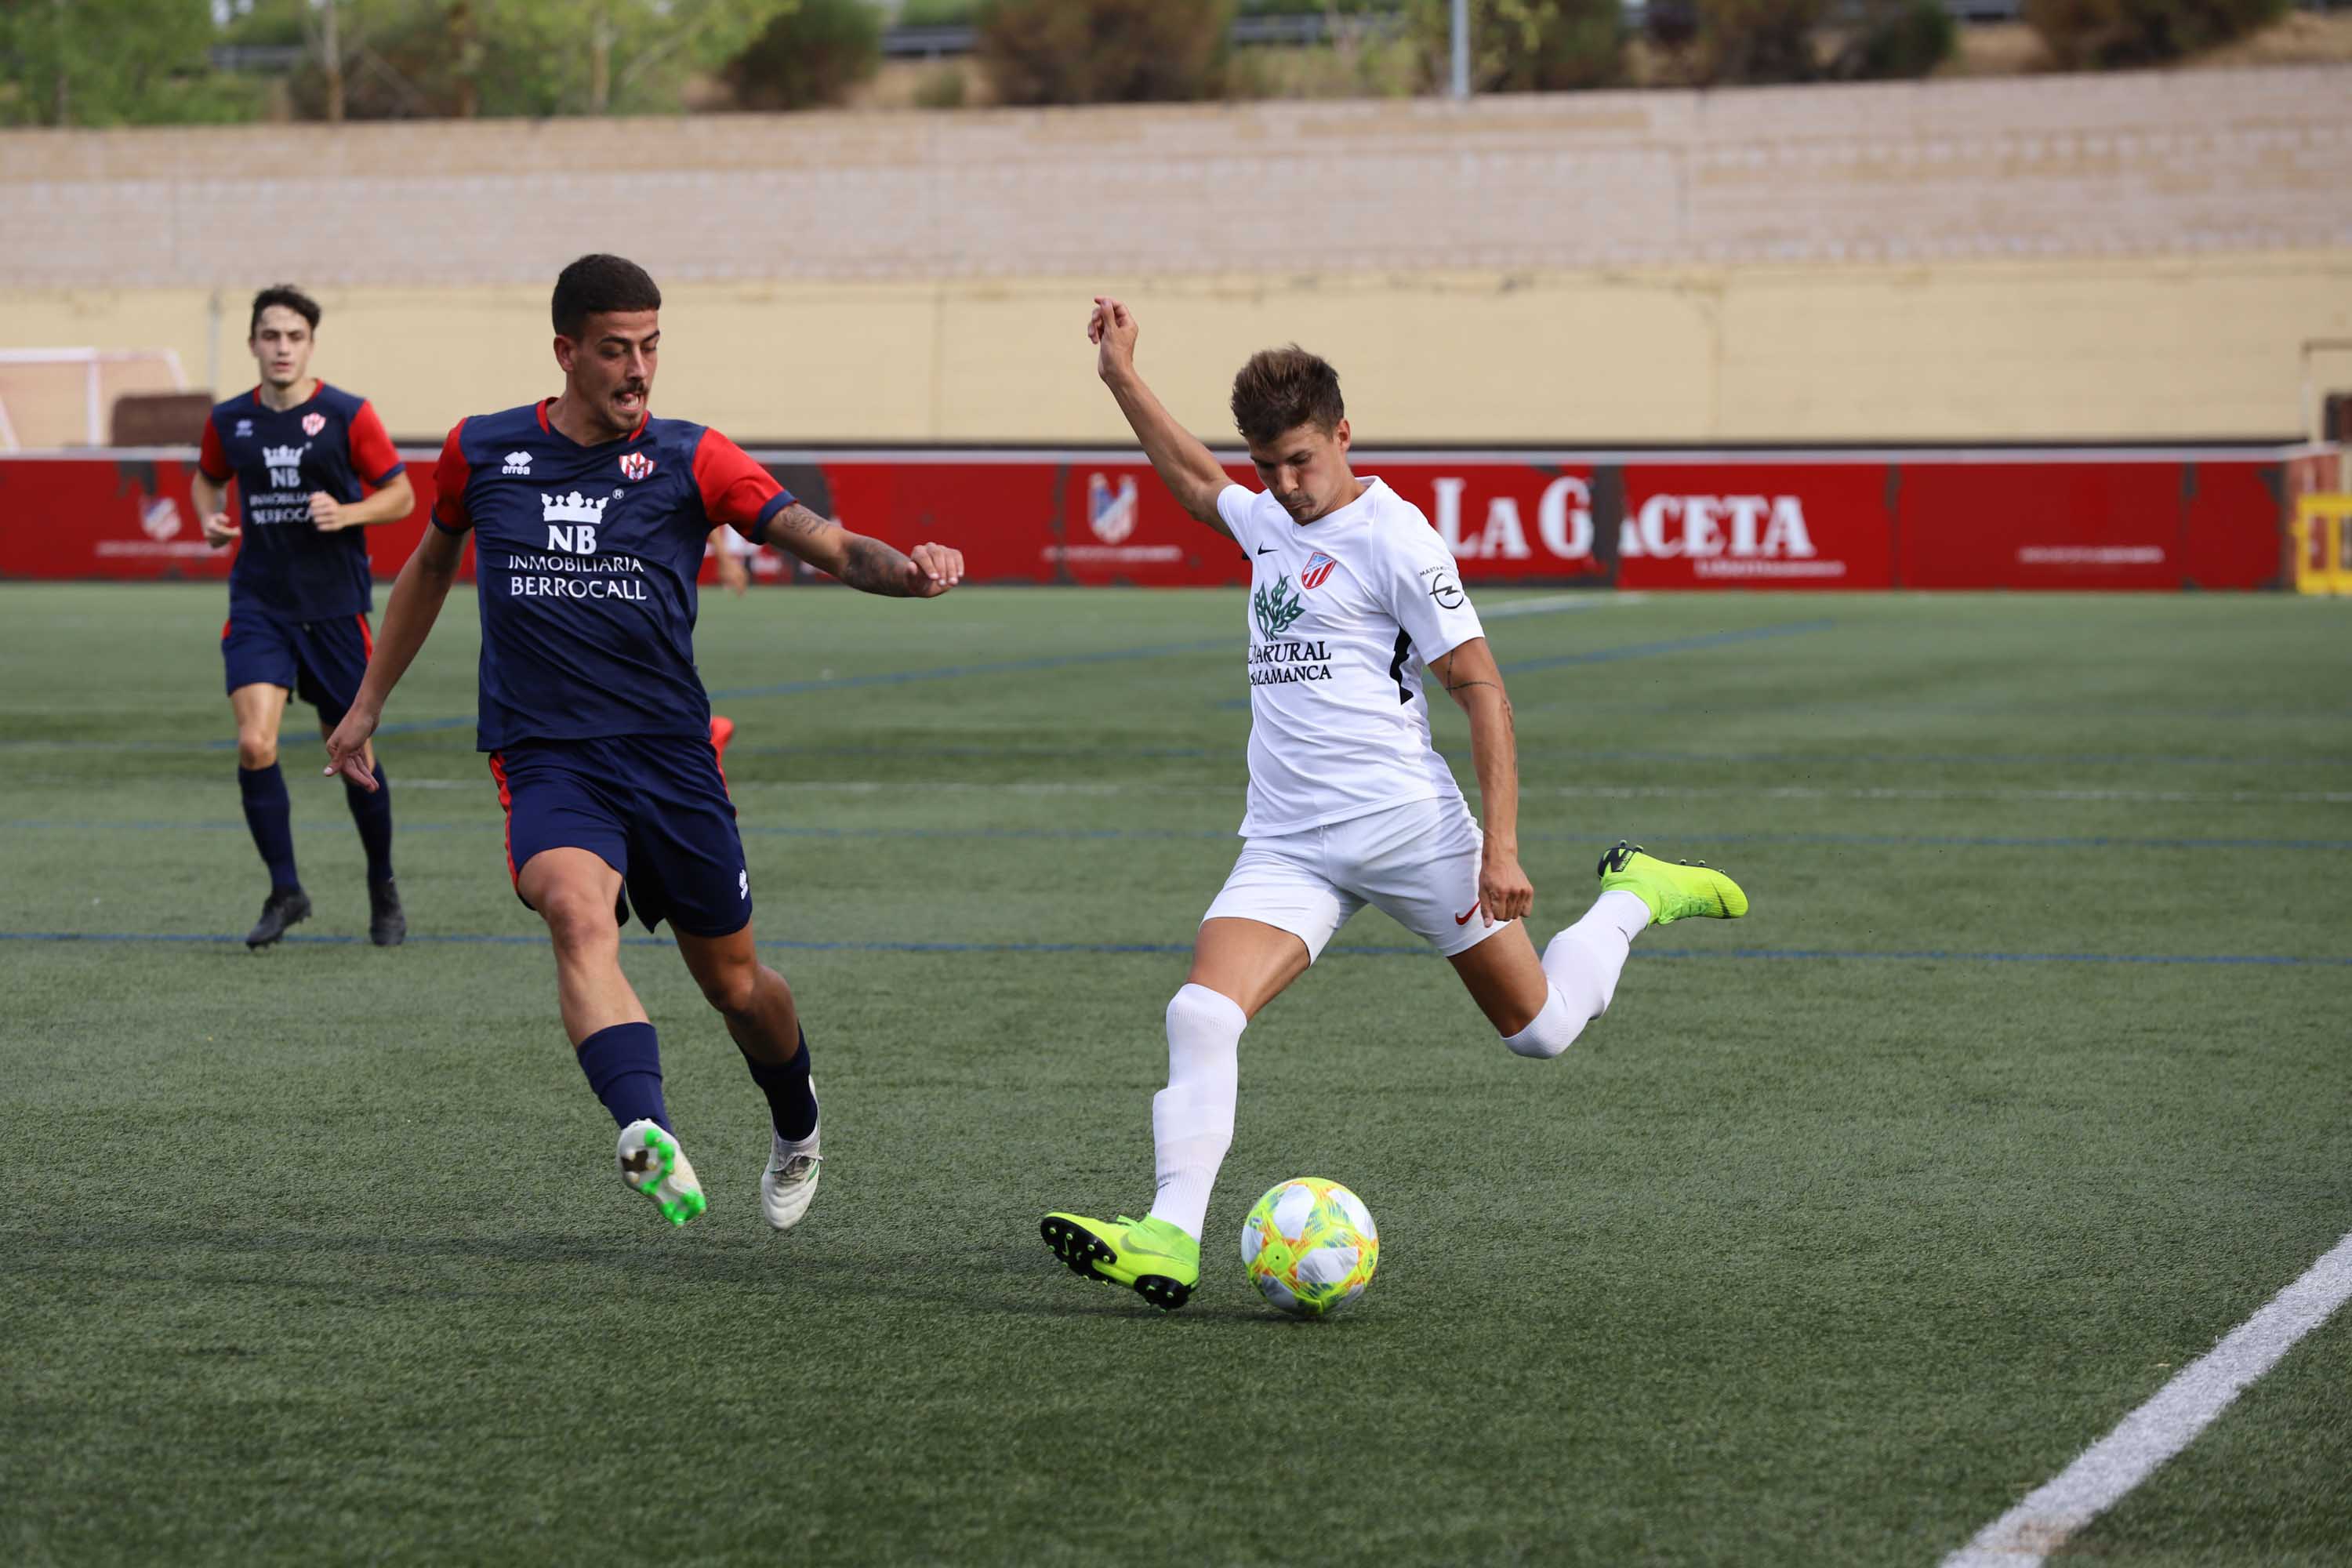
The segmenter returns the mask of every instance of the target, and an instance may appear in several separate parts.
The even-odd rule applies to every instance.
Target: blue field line
[[[1645,945],[1634,949],[1635,956],[1676,959],[1829,962],[1901,962],[2288,967],[2352,967],[2352,958],[2288,955],[2118,954],[2053,952],[1989,952],[1946,950],[1890,951],[1730,948],[1668,948]],[[781,951],[901,954],[1043,955],[1182,955],[1193,952],[1191,942],[1112,942],[804,941],[764,939],[758,945]],[[0,942],[58,943],[235,945],[245,939],[232,934],[177,933],[0,931]],[[411,943],[476,946],[539,946],[546,942],[542,933],[410,934]],[[1435,954],[1423,945],[1356,945],[1331,946],[1327,952],[1353,956],[1431,958]],[[364,937],[291,934],[282,939],[289,945],[365,946]],[[659,936],[624,936],[624,946],[667,947],[674,944]]]
[[[1828,617],[1782,623],[1677,638],[1518,660],[1502,667],[1506,675],[1578,665],[1597,664],[1739,645],[1751,642],[1811,634],[1833,628],[1835,622]]]
[[[1232,648],[1238,639],[1229,637],[1079,653],[1036,656],[1025,658],[850,676],[815,678],[771,684],[718,689],[709,694],[713,702],[912,684],[918,682],[1027,673],[1073,667],[1144,660]],[[436,731],[473,726],[477,720],[471,716],[383,725],[376,731],[380,737]]]
[[[1684,829],[1670,836],[1676,847],[1740,844],[1766,846],[2032,849],[2134,849],[2321,852],[2352,852],[2352,839],[2232,837],[2201,837],[2091,835],[1924,835],[1798,832],[1717,832]],[[1233,842],[1239,836],[1228,829],[1049,828],[933,828],[836,827],[738,823],[741,836],[834,840],[1175,841]],[[247,833],[247,824],[230,818],[201,821],[15,819],[0,822],[0,831],[86,831]],[[1623,831],[1612,826],[1587,831],[1545,830],[1521,833],[1522,842],[1588,844],[1601,847]],[[488,816],[471,822],[399,822],[399,834],[450,832],[499,833],[502,819]],[[341,822],[297,822],[297,832],[341,835],[349,829]]]

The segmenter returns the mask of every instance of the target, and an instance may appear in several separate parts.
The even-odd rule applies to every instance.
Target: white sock
[[[1548,1059],[1560,1055],[1575,1041],[1590,1018],[1574,1015],[1556,984],[1548,989],[1547,1001],[1536,1018],[1517,1034],[1504,1037],[1504,1043],[1513,1053],[1532,1058]]]
[[[1541,963],[1574,1018],[1582,1022],[1601,1016],[1610,1005],[1620,975],[1630,952],[1630,942],[1651,923],[1651,909],[1636,895],[1620,889],[1602,892],[1582,919],[1558,933],[1545,950]]]
[[[1187,983],[1172,998],[1165,1014],[1170,1058],[1169,1086],[1155,1095],[1152,1105],[1157,1193],[1148,1218],[1170,1220],[1199,1240],[1215,1176],[1232,1141],[1238,1081],[1238,1041],[1248,1021],[1238,1003],[1203,986]]]

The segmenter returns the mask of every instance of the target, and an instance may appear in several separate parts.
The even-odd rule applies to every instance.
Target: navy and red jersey
[[[584,447],[548,424],[547,401],[460,422],[449,434],[437,467],[433,524],[452,534],[473,531],[482,634],[477,744],[488,752],[530,741],[661,735],[707,736],[709,703],[695,667],[691,638],[698,605],[696,583],[711,528],[730,523],[754,539],[794,498],[721,433],[682,420],[646,418],[630,436]]]
[[[355,503],[401,473],[404,468],[370,402],[320,381],[308,401],[284,411],[268,407],[255,389],[215,405],[203,434],[198,467],[215,485],[236,480],[242,533],[230,575],[231,609],[260,610],[296,622],[367,614],[372,609],[372,575],[363,527],[320,532],[310,521],[309,497],[317,490]]]

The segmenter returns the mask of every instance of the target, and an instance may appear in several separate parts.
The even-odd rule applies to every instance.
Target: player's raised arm
[[[1114,298],[1096,297],[1088,328],[1089,340],[1098,346],[1097,368],[1160,477],[1189,515],[1229,538],[1233,535],[1218,511],[1218,496],[1233,482],[1206,447],[1176,421],[1140,376],[1133,361],[1139,329],[1132,310]]]
[[[1532,910],[1533,889],[1517,858],[1517,827],[1518,788],[1513,715],[1500,672],[1486,639],[1479,636],[1463,643],[1427,665],[1430,672],[1468,717],[1484,836],[1479,885],[1480,905],[1488,923],[1524,918]]]

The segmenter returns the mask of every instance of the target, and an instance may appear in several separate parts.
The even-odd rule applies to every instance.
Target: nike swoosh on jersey
[[[1255,552],[1259,555],[1274,552],[1274,547],[1267,546],[1265,547],[1259,547]]]
[[[1454,918],[1457,926],[1465,924],[1470,918],[1477,913],[1480,906],[1474,904],[1470,910]]]

